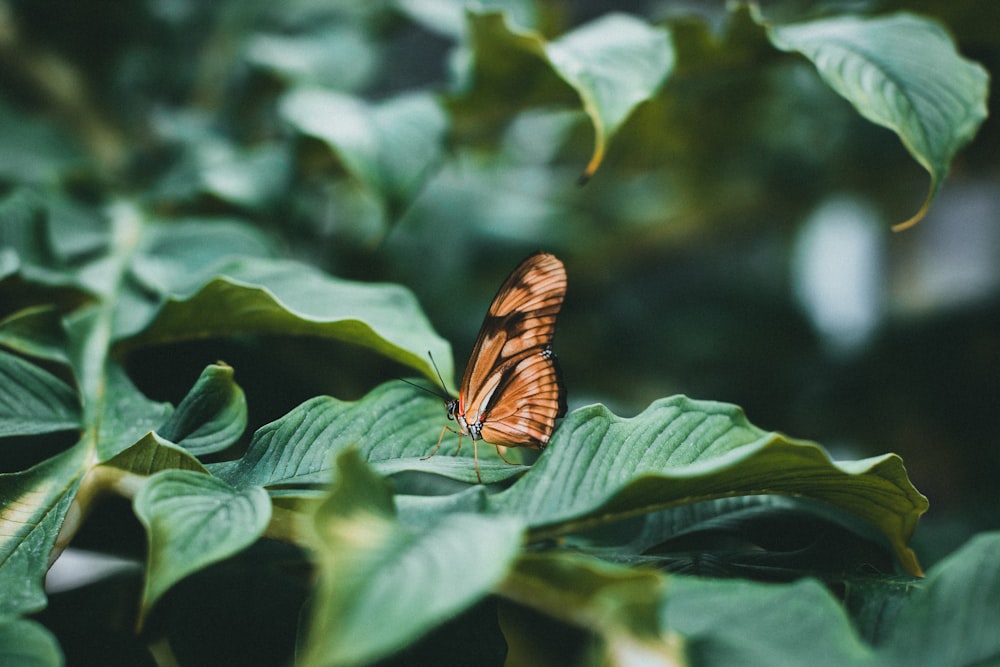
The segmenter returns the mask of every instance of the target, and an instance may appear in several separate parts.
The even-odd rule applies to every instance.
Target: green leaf
[[[247,424],[247,410],[246,399],[241,389],[233,380],[233,368],[220,363],[206,367],[193,388],[184,398],[166,422],[157,430],[158,434],[182,447],[196,456],[221,451],[234,443],[242,434]]]
[[[76,392],[56,377],[34,365],[8,352],[0,350],[0,438],[13,436],[42,434],[79,428],[81,423],[80,404]]]
[[[1000,532],[979,534],[967,544],[931,569],[926,580],[915,584],[910,598],[897,617],[895,630],[881,649],[899,665],[927,664],[974,665],[996,664],[1000,659],[1000,635],[995,631],[1000,624]]]
[[[674,52],[670,33],[628,14],[609,13],[548,43],[538,32],[515,25],[507,14],[491,10],[477,13],[470,11],[470,41],[477,59],[505,59],[511,56],[504,51],[518,50],[541,57],[577,94],[594,128],[595,142],[593,154],[581,177],[590,178],[602,162],[610,140],[636,107],[653,96],[674,69]]]
[[[54,307],[46,305],[25,308],[0,321],[0,346],[23,355],[68,365],[69,361],[65,351],[68,346],[68,339],[59,313]]]
[[[400,381],[391,381],[378,387],[355,403],[324,396],[310,399],[281,418],[260,428],[254,435],[245,455],[236,461],[207,465],[212,472],[236,486],[248,485],[277,486],[322,484],[329,482],[333,455],[355,446],[363,458],[384,474],[410,470],[434,473],[469,482],[477,481],[473,464],[470,458],[473,448],[466,443],[459,457],[452,456],[452,450],[444,448],[430,460],[421,460],[432,453],[444,425],[448,423],[442,401]],[[483,481],[490,482],[508,478],[525,468],[504,463],[495,455],[493,446],[483,446],[479,453],[489,460],[479,462]],[[445,437],[458,438],[446,432]]]
[[[915,224],[924,216],[939,188],[955,153],[971,140],[987,115],[988,74],[982,67],[960,56],[947,32],[934,21],[905,13],[872,18],[845,16],[803,23],[768,27],[768,36],[777,48],[801,53],[813,62],[824,81],[851,103],[863,117],[896,133],[915,160],[929,172],[932,184],[923,206],[912,218],[896,226],[897,230]]]
[[[87,426],[97,431],[85,434],[85,443],[94,449],[94,463],[106,462],[135,444],[166,421],[174,410],[170,404],[150,400],[137,389],[122,368],[110,362],[105,369],[102,389],[105,393],[103,401],[97,403],[100,413],[93,415],[93,422]]]
[[[858,636],[840,605],[817,580],[807,579],[788,585],[763,584],[744,581],[702,579],[672,576],[662,603],[662,623],[664,628],[680,633],[684,637],[685,653],[694,665],[761,665],[800,664],[842,666],[872,664],[873,652]]]
[[[669,580],[657,571],[624,567],[579,554],[554,552],[522,554],[497,593],[505,598],[541,612],[547,616],[587,630],[603,640],[607,664],[628,664],[619,661],[624,657],[642,655],[652,660],[649,664],[676,664],[680,659],[680,644],[677,638],[660,632],[660,604]],[[512,646],[508,660],[513,664],[529,659],[530,654],[518,655],[522,643],[529,647],[542,638],[531,637],[535,629],[512,622],[515,614],[505,614],[504,632]]]
[[[636,107],[653,96],[674,69],[674,52],[670,32],[627,14],[609,13],[560,37],[546,45],[545,52],[555,71],[578,92],[595,131],[595,146],[593,155],[583,174],[583,178],[590,178],[602,162],[609,141]]]
[[[116,469],[141,476],[150,476],[160,471],[177,469],[201,473],[207,473],[206,469],[190,452],[171,442],[160,437],[155,433],[148,433],[134,444],[102,463],[99,467]]]
[[[258,488],[234,489],[223,481],[207,475],[186,471],[172,470],[159,473],[150,478],[135,498],[134,509],[147,531],[148,551],[146,575],[140,617],[140,624],[151,608],[170,587],[187,576],[207,566],[236,554],[252,544],[261,536],[271,516],[271,505],[266,493]]]
[[[291,261],[248,259],[219,267],[220,276],[210,280],[191,294],[169,298],[148,327],[133,337],[119,343],[118,349],[123,352],[143,346],[209,338],[223,338],[241,335],[314,336],[361,346],[421,372],[429,378],[437,377],[426,353],[432,351],[446,377],[452,372],[450,346],[435,333],[412,293],[406,288],[391,284],[367,284],[332,278],[306,265]]]
[[[23,472],[0,475],[0,555],[0,618],[31,613],[43,609],[46,600],[43,588],[43,582],[55,544],[81,478],[87,451],[83,446],[76,446]]]
[[[677,397],[658,400],[638,416],[628,419],[617,418],[600,405],[581,409],[569,414],[532,470],[508,490],[488,498],[493,511],[520,516],[536,528],[536,537],[568,533],[682,504],[736,495],[779,494],[798,495],[830,504],[873,524],[885,535],[904,568],[915,574],[920,570],[913,552],[906,546],[927,503],[907,479],[901,460],[895,454],[859,461],[833,462],[818,445],[794,440],[753,427],[736,406]]]
[[[297,131],[325,142],[335,153],[346,169],[356,180],[384,201],[388,217],[396,217],[404,210],[441,159],[448,119],[438,102],[429,94],[411,93],[388,100],[373,106],[355,97],[325,89],[303,88],[288,93],[281,101],[281,114]]]
[[[62,667],[65,661],[56,638],[42,625],[34,621],[19,619],[0,623],[0,663],[8,667]]]
[[[398,650],[481,599],[502,579],[519,550],[522,525],[516,520],[460,514],[445,516],[435,525],[416,533],[394,519],[391,495],[383,479],[370,470],[354,451],[348,451],[337,458],[337,477],[329,495],[316,512],[317,558],[321,576],[315,596],[304,654],[304,666],[365,664]]]

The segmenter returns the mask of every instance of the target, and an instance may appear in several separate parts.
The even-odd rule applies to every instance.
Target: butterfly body
[[[460,437],[467,434],[476,446],[480,439],[499,448],[522,447],[541,449],[547,445],[558,418],[566,412],[565,394],[552,345],[556,318],[566,292],[567,280],[563,263],[551,254],[536,253],[523,261],[502,284],[485,317],[463,377],[458,398],[446,400],[447,416],[457,422]],[[478,456],[476,452],[476,472],[479,479]]]

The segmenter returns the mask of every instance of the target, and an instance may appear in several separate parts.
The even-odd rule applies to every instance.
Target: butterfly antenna
[[[412,386],[416,388],[431,394],[439,398],[446,399],[450,398],[437,392],[403,378],[396,378],[396,379]]]
[[[443,378],[438,368],[430,350],[429,349],[427,353],[431,361],[436,373],[438,377],[442,388],[447,395],[448,393],[447,387],[443,380]]]

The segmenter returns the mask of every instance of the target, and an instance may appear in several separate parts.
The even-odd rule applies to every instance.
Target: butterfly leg
[[[430,454],[420,459],[423,460],[427,460],[433,457],[437,453],[441,446],[446,431],[450,431],[459,435],[459,443],[455,453],[457,455],[460,451],[462,440],[462,433],[453,429],[446,424],[442,429],[439,439],[436,446]]]
[[[480,473],[478,462],[478,443],[476,438],[473,438],[474,454],[474,462],[477,479],[480,484],[484,483],[483,482]]]
[[[508,449],[500,445],[495,445],[497,453],[504,462],[510,465],[520,465],[516,462],[513,462],[506,459],[503,453],[502,449]]]

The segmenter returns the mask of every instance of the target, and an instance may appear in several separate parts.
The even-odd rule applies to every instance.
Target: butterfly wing
[[[520,446],[540,447],[547,443],[556,419],[565,413],[565,401],[556,360],[550,348],[554,334],[556,317],[561,307],[568,285],[563,263],[551,254],[536,253],[522,262],[500,287],[483,322],[460,388],[458,410],[470,425],[479,424],[481,437],[489,443],[512,447]]]

